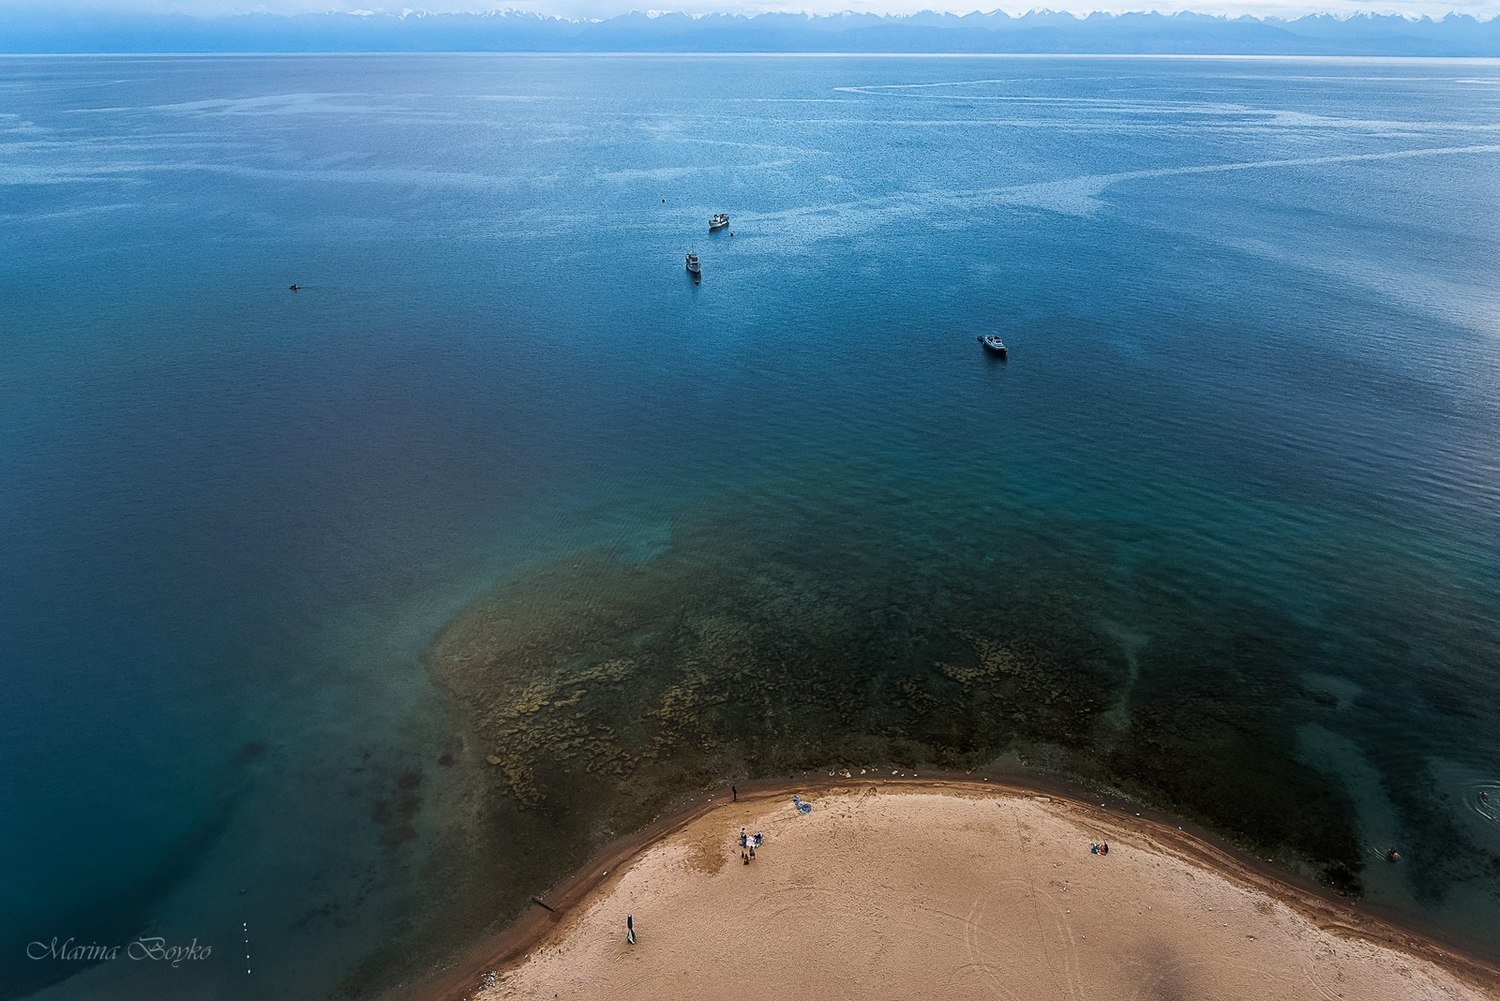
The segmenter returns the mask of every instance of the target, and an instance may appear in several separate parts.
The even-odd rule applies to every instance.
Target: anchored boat
[[[709,232],[713,232],[724,228],[728,226],[730,220],[728,215],[724,213],[719,213],[712,216],[709,223]]]
[[[698,255],[690,252],[686,256],[686,270],[692,276],[695,281],[701,279],[701,268]]]
[[[985,350],[1001,358],[1008,357],[1007,348],[999,336],[994,334],[979,336],[977,339],[983,346]]]

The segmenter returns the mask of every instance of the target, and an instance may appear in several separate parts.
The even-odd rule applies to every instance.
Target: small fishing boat
[[[1001,358],[1006,358],[1008,355],[1007,348],[999,336],[994,334],[979,336],[977,340],[981,343],[985,350]]]
[[[295,292],[300,291],[301,287],[299,284],[292,284],[288,286],[289,290]]]
[[[728,226],[730,220],[728,215],[724,213],[719,213],[712,216],[709,223],[709,232],[713,232],[724,228]]]
[[[686,270],[695,280],[699,280],[701,276],[701,268],[698,256],[694,253],[688,253],[686,256]]]

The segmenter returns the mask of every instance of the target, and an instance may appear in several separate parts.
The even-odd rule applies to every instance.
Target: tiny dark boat
[[[288,286],[289,290],[295,292],[300,290],[301,286],[295,283]]]
[[[709,225],[709,232],[713,232],[727,227],[729,223],[729,216],[723,213],[719,213],[712,216]]]
[[[701,268],[698,256],[694,253],[688,253],[686,256],[686,271],[696,280],[701,279]]]
[[[985,350],[1001,358],[1006,358],[1008,354],[1006,346],[998,335],[991,334],[978,337],[977,340],[981,343]]]

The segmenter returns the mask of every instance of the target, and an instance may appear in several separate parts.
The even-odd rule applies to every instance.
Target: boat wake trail
[[[1466,807],[1488,823],[1500,827],[1500,781],[1489,780],[1472,782],[1465,791],[1464,802]]]
[[[782,223],[804,240],[838,236],[889,221],[948,210],[972,213],[977,206],[1026,208],[1079,217],[1092,217],[1106,206],[1101,197],[1114,186],[1130,182],[1241,171],[1287,169],[1459,155],[1500,154],[1500,144],[1472,144],[1308,157],[1282,158],[1157,168],[1083,175],[1062,179],[996,187],[938,192],[919,192],[800,207],[769,213],[745,213],[746,219],[759,225],[763,233],[769,224]]]

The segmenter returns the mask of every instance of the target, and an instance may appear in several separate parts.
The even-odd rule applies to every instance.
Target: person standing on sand
[[[636,944],[636,937],[633,926],[633,915],[627,914],[627,944],[632,945]]]
[[[731,788],[732,796],[732,802],[737,802],[737,785],[732,784]]]

